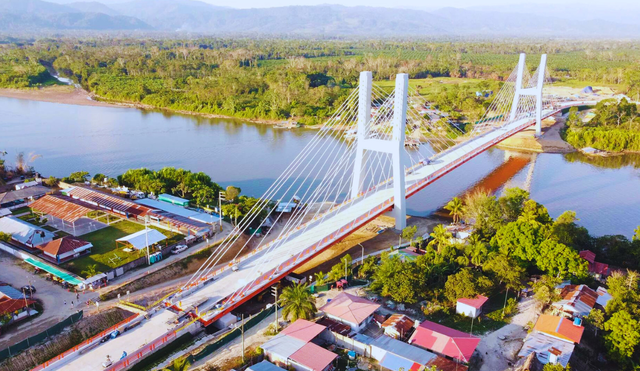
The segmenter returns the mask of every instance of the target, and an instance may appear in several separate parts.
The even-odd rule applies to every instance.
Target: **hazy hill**
[[[152,28],[137,18],[119,15],[111,15],[99,12],[100,8],[96,7],[94,11],[82,11],[68,5],[61,5],[38,0],[1,0],[0,5],[0,31],[17,31],[64,30],[147,30]]]
[[[623,22],[583,19],[572,13],[562,18],[569,9],[551,5],[546,9],[524,4],[497,8],[479,7],[469,9],[445,8],[429,12],[422,10],[373,7],[349,7],[337,5],[302,6],[250,9],[238,9],[214,6],[201,1],[191,0],[125,0],[121,3],[111,2],[107,5],[97,1],[79,2],[67,2],[60,4],[39,0],[0,0],[0,30],[67,30],[71,29],[94,30],[152,30],[166,32],[183,31],[207,34],[286,35],[380,37],[411,36],[514,37],[587,37],[591,38],[640,37],[640,22]],[[631,10],[624,19],[635,19]]]

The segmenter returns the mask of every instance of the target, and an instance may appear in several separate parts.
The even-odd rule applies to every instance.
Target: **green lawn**
[[[92,253],[74,260],[63,265],[64,268],[83,277],[82,271],[86,270],[90,266],[96,264],[96,272],[105,272],[143,256],[147,256],[144,250],[138,251],[134,250],[130,252],[124,251],[124,247],[117,247],[115,240],[144,229],[143,225],[126,220],[122,220],[107,227],[81,236],[79,237],[93,244]],[[180,234],[174,233],[158,228],[152,226],[150,227],[158,230],[169,238],[161,242],[170,244],[185,238]]]
[[[46,223],[42,221],[47,219],[45,218],[47,217],[43,218],[36,214],[31,213],[31,214],[20,216],[18,218],[36,226],[42,226]]]

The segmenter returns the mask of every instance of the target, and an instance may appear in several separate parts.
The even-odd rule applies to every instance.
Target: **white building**
[[[461,298],[457,300],[456,309],[456,313],[461,314],[465,316],[473,318],[477,318],[482,312],[482,308],[484,304],[488,301],[488,298],[482,295],[478,295],[477,297],[473,299]]]

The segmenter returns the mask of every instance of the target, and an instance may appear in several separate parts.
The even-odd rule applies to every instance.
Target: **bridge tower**
[[[541,127],[542,107],[543,103],[542,98],[542,94],[546,72],[546,65],[547,55],[542,53],[540,64],[538,68],[536,86],[525,88],[522,87],[526,55],[521,52],[517,69],[517,74],[515,90],[510,116],[510,121],[513,121],[516,117],[518,105],[521,97],[524,96],[536,96],[536,136],[541,136]]]
[[[363,166],[367,151],[374,152],[389,153],[391,157],[393,172],[394,207],[392,214],[395,219],[395,228],[400,231],[406,227],[406,199],[405,168],[410,162],[404,149],[405,139],[406,116],[408,103],[408,74],[397,74],[396,79],[393,116],[393,134],[391,140],[369,138],[366,128],[371,118],[372,73],[368,71],[360,73],[358,119],[357,123],[356,154],[354,168],[354,174],[351,187],[351,198],[355,199],[361,191],[363,180]]]

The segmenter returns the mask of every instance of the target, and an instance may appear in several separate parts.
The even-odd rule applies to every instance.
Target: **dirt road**
[[[42,314],[33,320],[26,320],[11,328],[0,336],[0,349],[19,342],[29,337],[37,334],[71,315],[78,310],[87,308],[85,301],[98,297],[96,293],[80,294],[80,302],[84,304],[79,304],[75,293],[67,291],[59,285],[45,279],[38,275],[33,274],[33,270],[17,259],[1,251],[0,256],[0,280],[9,284],[19,290],[23,285],[32,284],[36,289],[35,299],[41,301],[44,309]],[[74,307],[70,306],[73,301]]]

